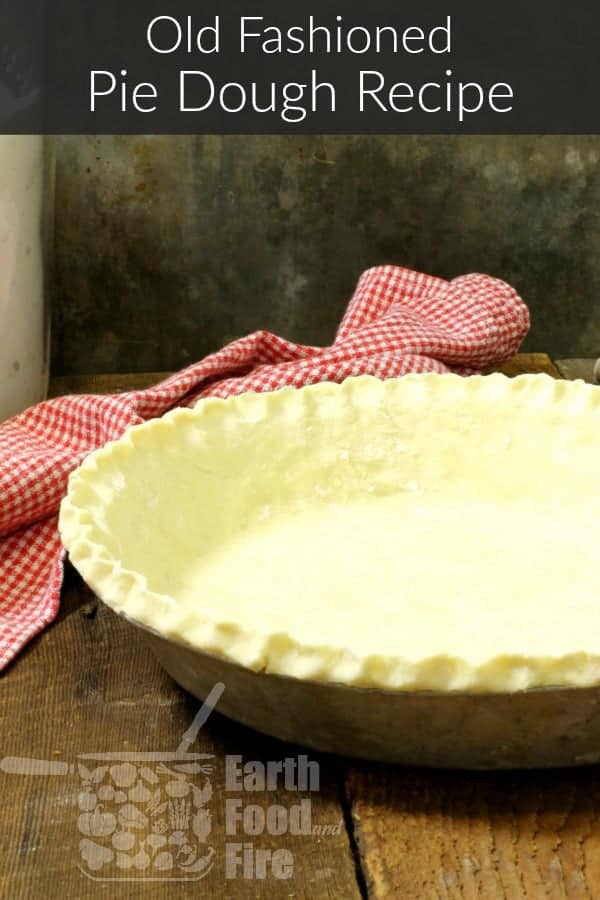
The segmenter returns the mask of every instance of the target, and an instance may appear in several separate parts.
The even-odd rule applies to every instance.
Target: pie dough
[[[97,594],[117,612],[168,637],[251,668],[306,679],[403,690],[512,691],[542,685],[582,686],[600,683],[600,575],[598,517],[600,506],[600,389],[580,382],[556,381],[545,375],[460,377],[427,373],[384,382],[370,377],[226,399],[209,399],[128,430],[124,437],[92,454],[70,478],[68,494],[61,507],[60,530],[71,560]]]

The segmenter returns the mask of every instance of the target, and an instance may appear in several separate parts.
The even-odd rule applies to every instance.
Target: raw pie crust
[[[181,409],[130,430],[119,440],[92,454],[72,476],[60,515],[60,530],[71,560],[91,587],[114,610],[166,636],[255,669],[306,679],[405,690],[512,691],[542,685],[584,686],[600,682],[600,576],[598,515],[600,508],[600,389],[578,382],[556,381],[544,375],[464,377],[428,374],[387,381],[362,377],[300,389],[201,401],[194,410]]]

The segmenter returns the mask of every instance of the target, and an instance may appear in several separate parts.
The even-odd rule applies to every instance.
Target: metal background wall
[[[57,217],[58,286],[54,312],[53,363],[55,373],[172,369],[192,361],[238,335],[263,327],[307,343],[328,344],[362,268],[391,261],[447,277],[480,270],[509,280],[522,294],[532,310],[533,327],[524,349],[545,350],[557,356],[592,356],[600,353],[600,137],[221,137],[65,137],[58,140]]]

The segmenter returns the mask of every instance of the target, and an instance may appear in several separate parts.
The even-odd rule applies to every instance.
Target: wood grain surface
[[[81,779],[76,767],[79,754],[174,750],[199,706],[163,673],[137,632],[96,601],[74,572],[68,569],[59,620],[31,644],[3,676],[0,691],[0,757],[32,758],[65,763],[67,770],[55,775],[22,775],[0,771],[3,810],[0,819],[0,894],[1,898],[184,897],[245,898],[356,898],[418,900],[489,898],[600,898],[600,779],[597,768],[525,773],[468,773],[399,768],[309,754],[320,763],[320,791],[300,794],[280,788],[249,798],[263,806],[279,803],[287,809],[303,797],[312,800],[312,825],[327,826],[322,834],[253,837],[256,846],[267,849],[285,848],[293,852],[294,868],[290,880],[225,879],[225,802],[225,761],[227,754],[241,754],[245,760],[278,761],[304,752],[238,726],[213,712],[191,749],[214,756],[211,797],[213,868],[200,882],[152,881],[101,882],[92,880],[83,873],[78,824]],[[113,391],[152,384],[162,374],[54,379],[51,393]],[[560,378],[557,368],[544,354],[528,354],[501,368],[509,375],[539,370]]]
[[[528,353],[518,355],[507,362],[499,366],[494,369],[512,377],[523,374],[527,374],[544,373],[557,378],[561,377],[561,373],[555,364],[546,353]]]
[[[593,384],[597,383],[594,374],[596,359],[589,359],[569,358],[565,359],[556,360],[556,365],[562,377],[569,380],[580,379]]]
[[[241,898],[359,898],[354,861],[341,803],[344,768],[336,761],[309,755],[320,763],[320,791],[296,793],[282,789],[245,796],[243,800],[264,806],[278,803],[288,809],[304,797],[312,802],[312,825],[327,826],[327,834],[262,836],[252,839],[260,849],[286,848],[293,853],[294,870],[290,880],[225,879],[225,845],[249,839],[225,835],[225,801],[239,795],[225,791],[225,756],[241,754],[245,760],[279,761],[303,751],[263,737],[213,713],[192,747],[193,752],[215,755],[211,798],[212,832],[206,845],[214,848],[214,868],[200,882],[152,881],[142,876],[139,881],[96,882],[81,872],[87,869],[80,850],[78,798],[83,789],[78,772],[45,776],[0,773],[2,790],[0,896],[9,900],[60,897],[82,899],[110,896],[144,898],[207,896],[227,900]],[[164,674],[137,632],[97,601],[70,569],[59,621],[32,643],[4,676],[0,700],[1,757],[21,757],[77,764],[81,754],[175,751],[199,706]],[[110,867],[103,874],[111,877],[130,874]],[[137,831],[138,842],[147,835],[144,827]]]
[[[351,766],[347,781],[347,790],[369,897],[459,900],[475,898],[533,898],[595,898],[600,896],[600,779],[596,768],[588,769],[509,773],[474,773],[399,769],[373,765]]]
[[[129,373],[55,376],[51,381],[49,394],[53,397],[73,393],[116,393],[148,387],[168,377],[171,372],[154,372],[152,373]],[[560,372],[547,355],[542,353],[528,353],[519,355],[496,368],[510,376],[526,373],[546,372],[560,378]],[[582,367],[593,368],[593,361],[576,360],[564,362],[577,362],[579,371]]]

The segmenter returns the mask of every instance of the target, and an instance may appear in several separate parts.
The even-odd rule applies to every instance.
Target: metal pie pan
[[[544,768],[592,764],[600,761],[600,687],[545,687],[509,693],[482,693],[383,690],[304,680],[249,669],[160,634],[128,618],[127,622],[140,629],[163,668],[181,687],[203,701],[217,682],[224,682],[226,689],[218,704],[218,711],[246,726],[280,739],[319,751],[407,765],[468,769]]]

